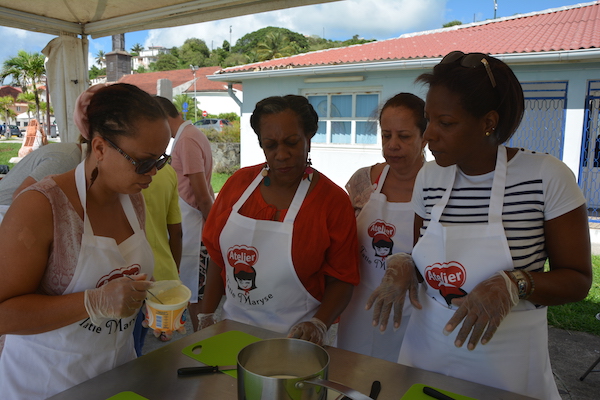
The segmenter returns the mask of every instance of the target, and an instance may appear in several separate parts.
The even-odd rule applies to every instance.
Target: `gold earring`
[[[491,134],[488,130],[485,134],[485,136],[488,136],[488,138]]]

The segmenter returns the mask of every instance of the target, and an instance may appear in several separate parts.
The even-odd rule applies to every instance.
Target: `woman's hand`
[[[324,322],[314,317],[311,320],[298,323],[291,328],[288,334],[287,338],[296,338],[306,340],[319,345],[323,345],[327,330],[327,327]]]
[[[447,324],[444,329],[444,334],[449,335],[462,320],[462,326],[458,333],[455,343],[456,347],[461,347],[471,332],[467,349],[474,350],[480,338],[483,345],[490,341],[502,321],[519,300],[517,287],[504,272],[500,271],[491,277],[480,283],[466,296],[452,300],[452,304],[459,307]]]
[[[99,288],[86,290],[84,296],[85,309],[90,317],[93,324],[99,325],[101,319],[113,318],[116,319],[129,317],[137,313],[146,297],[146,290],[151,287],[152,282],[146,280],[146,274],[124,277],[112,280]]]
[[[404,253],[397,253],[388,257],[386,261],[386,271],[380,285],[371,295],[368,300],[366,306],[367,311],[374,305],[373,316],[373,326],[379,325],[382,332],[386,330],[389,317],[392,307],[394,308],[394,329],[398,329],[402,318],[402,312],[407,291],[411,302],[414,307],[421,309],[422,307],[418,300],[418,284],[415,265],[411,255]]]

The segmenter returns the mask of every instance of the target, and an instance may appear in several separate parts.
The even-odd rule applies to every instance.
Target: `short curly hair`
[[[300,120],[304,134],[309,140],[315,135],[318,129],[318,116],[313,107],[305,97],[297,95],[287,95],[283,96],[274,96],[266,98],[258,102],[250,118],[250,123],[258,138],[260,145],[262,148],[260,128],[260,123],[261,119],[264,115],[277,114],[287,110],[291,110],[297,114]]]

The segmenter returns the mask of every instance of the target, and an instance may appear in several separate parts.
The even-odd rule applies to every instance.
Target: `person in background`
[[[219,193],[206,225],[203,237],[211,257],[208,273],[205,297],[202,302],[202,312],[198,317],[202,328],[215,323],[214,313],[225,293],[222,317],[318,343],[325,343],[327,330],[345,308],[352,294],[353,286],[359,283],[356,225],[351,204],[346,193],[321,173],[312,168],[309,156],[311,139],[317,131],[318,115],[305,97],[292,95],[271,97],[259,101],[251,117],[251,125],[258,137],[259,143],[264,152],[266,163],[243,168],[229,178]]]
[[[166,280],[179,280],[179,267],[181,259],[182,242],[181,214],[178,202],[177,178],[176,171],[167,163],[154,177],[149,187],[142,190],[146,207],[146,225],[145,230],[147,239],[153,251],[155,263],[153,277],[155,281]],[[137,355],[141,356],[148,328],[145,322],[145,313],[143,307],[138,317],[134,331],[135,347]],[[154,331],[154,336],[164,342],[170,340],[173,332]]]
[[[344,349],[396,362],[404,334],[412,309],[409,301],[405,302],[400,328],[396,330],[379,331],[379,326],[372,327],[372,312],[365,310],[365,305],[370,295],[379,285],[386,269],[386,257],[394,253],[401,252],[411,252],[413,244],[414,211],[410,202],[415,179],[424,162],[424,146],[423,133],[427,125],[424,115],[424,101],[415,95],[408,93],[399,93],[388,100],[381,109],[379,116],[382,139],[382,151],[385,162],[362,168],[355,172],[346,186],[355,211],[356,217],[360,256],[360,283],[355,289],[350,303],[341,316],[338,331],[338,347]]]
[[[82,138],[80,137],[79,143],[51,143],[38,149],[30,153],[17,163],[0,182],[0,221],[15,197],[25,188],[49,175],[64,173],[76,167],[85,158],[86,150],[86,144],[82,144]]]
[[[592,280],[589,229],[585,199],[570,169],[552,155],[504,146],[520,124],[524,111],[524,97],[520,83],[508,65],[493,57],[480,53],[454,51],[446,55],[432,72],[420,75],[416,80],[429,85],[425,109],[428,125],[424,137],[436,161],[425,164],[417,177],[412,201],[415,212],[415,237],[420,236],[411,254],[399,253],[390,257],[383,280],[370,299],[368,305],[374,305],[374,320],[385,327],[390,306],[397,306],[394,324],[398,324],[406,291],[417,309],[412,313],[402,345],[398,362],[405,364],[544,400],[560,400],[548,356],[547,306],[579,301],[587,295]],[[543,270],[548,259],[549,271]]]
[[[0,242],[0,333],[6,336],[0,362],[0,389],[3,397],[13,399],[45,399],[135,358],[132,332],[136,316],[145,298],[154,266],[152,252],[143,230],[145,223],[145,209],[141,191],[149,185],[157,170],[166,164],[168,156],[164,153],[170,138],[167,120],[162,110],[150,95],[134,86],[126,84],[101,85],[92,86],[78,97],[74,118],[81,133],[89,143],[86,159],[73,170],[41,180],[24,190],[13,202],[0,226],[0,234],[12,240]]]
[[[210,144],[206,136],[189,121],[184,121],[181,115],[171,101],[156,95],[156,99],[167,115],[171,133],[174,139],[171,154],[172,160],[171,164],[177,173],[181,212],[182,216],[183,244],[180,271],[180,280],[192,291],[192,297],[188,308],[194,331],[198,330],[198,322],[196,317],[200,309],[198,302],[203,296],[208,260],[208,255],[206,249],[201,241],[204,223],[209,214],[215,197],[211,184],[212,168],[213,162]]]

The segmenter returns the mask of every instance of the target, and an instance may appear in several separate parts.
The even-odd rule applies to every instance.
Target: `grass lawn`
[[[8,165],[11,170],[14,165],[8,161],[14,157],[18,157],[18,151],[21,147],[22,143],[0,143],[0,165]]]
[[[596,313],[600,313],[600,256],[592,255],[593,278],[593,282],[588,296],[582,301],[559,306],[550,306],[548,309],[548,323],[555,327],[568,330],[588,332],[596,335],[600,335],[600,322],[595,317]]]

